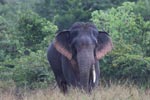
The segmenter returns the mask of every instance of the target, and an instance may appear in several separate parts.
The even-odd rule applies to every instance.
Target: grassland
[[[51,88],[39,90],[29,91],[25,91],[25,92],[20,95],[22,96],[16,96],[16,95],[13,89],[12,89],[5,91],[0,91],[0,100],[150,100],[150,91],[137,88],[136,86],[116,85],[112,85],[108,87],[101,86],[93,91],[92,94],[88,94],[84,93],[77,89],[70,89],[68,94],[64,95],[61,93],[60,92],[58,88],[52,89]]]

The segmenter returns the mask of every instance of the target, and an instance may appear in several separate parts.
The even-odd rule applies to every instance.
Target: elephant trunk
[[[94,56],[94,52],[93,54],[92,50],[85,49],[81,50],[79,53],[78,51],[77,58],[79,69],[80,76],[79,74],[80,78],[80,85],[82,89],[88,92],[89,90],[90,92],[90,85],[89,87],[90,83],[89,85],[90,78],[90,74],[92,66],[93,65],[95,61]]]

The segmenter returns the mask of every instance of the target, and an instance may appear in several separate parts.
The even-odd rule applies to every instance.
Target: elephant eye
[[[94,37],[98,37],[98,32],[94,31],[93,30],[93,35]]]

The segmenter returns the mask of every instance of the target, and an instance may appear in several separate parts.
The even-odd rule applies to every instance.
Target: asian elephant
[[[113,45],[108,33],[104,32],[98,30],[94,24],[87,22],[88,23],[80,22],[76,22],[76,23],[72,25],[72,27],[67,30],[59,32],[58,33],[53,41],[48,48],[47,57],[53,72],[54,72],[55,78],[57,82],[58,86],[62,92],[66,93],[68,89],[67,90],[68,86],[79,87],[79,88],[84,90],[87,92],[89,92],[95,87],[99,84],[100,72],[99,64],[99,60],[109,52],[112,50]]]

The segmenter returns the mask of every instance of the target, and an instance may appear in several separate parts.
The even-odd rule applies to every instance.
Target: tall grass
[[[88,94],[84,93],[77,89],[70,89],[68,94],[64,95],[61,93],[60,92],[58,88],[54,89],[53,90],[49,88],[50,89],[37,90],[31,91],[27,91],[21,94],[21,97],[16,96],[14,91],[12,90],[5,92],[0,91],[0,100],[33,100],[150,100],[150,91],[147,90],[147,91],[140,89],[135,86],[116,85],[114,85],[112,84],[110,87],[104,87],[102,86],[96,89],[90,94]]]

